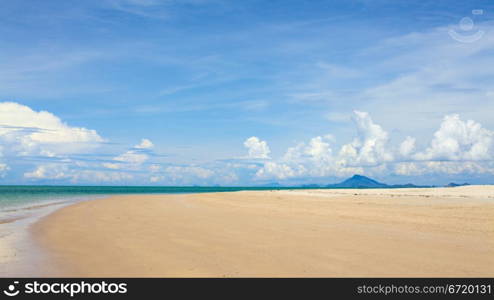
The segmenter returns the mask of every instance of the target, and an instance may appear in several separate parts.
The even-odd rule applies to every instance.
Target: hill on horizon
[[[299,187],[306,188],[424,188],[439,187],[435,185],[417,185],[412,183],[402,184],[396,184],[390,185],[359,174],[354,174],[353,176],[341,182],[337,183],[324,185],[325,184],[313,184],[309,183],[300,185]],[[259,187],[290,187],[276,182],[271,182],[273,183],[264,184]],[[452,187],[465,186],[470,184],[468,183],[462,183],[460,184],[452,182],[448,184],[442,186],[445,187]]]
[[[379,182],[368,177],[361,175],[356,174],[351,177],[339,183],[326,185],[329,187],[351,188],[383,188],[390,187],[390,186],[384,183]]]
[[[430,186],[416,185],[411,183],[405,184],[401,184],[389,185],[385,183],[379,182],[375,180],[365,176],[356,174],[351,177],[339,183],[326,185],[326,187],[339,188],[418,188],[433,187],[435,186]]]

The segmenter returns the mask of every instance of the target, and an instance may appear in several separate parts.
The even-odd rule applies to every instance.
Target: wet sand
[[[57,270],[57,276],[109,277],[494,277],[494,186],[469,186],[452,188],[416,189],[329,190],[257,191],[180,195],[124,195],[77,203],[60,209],[32,226],[31,231],[36,241],[50,257],[50,263],[44,267],[52,273]]]

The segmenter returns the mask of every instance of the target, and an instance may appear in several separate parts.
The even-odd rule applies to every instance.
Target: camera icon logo
[[[460,21],[458,25],[460,31],[459,33],[456,29],[452,29],[448,31],[449,35],[455,40],[464,43],[472,43],[481,39],[485,32],[481,30],[474,31],[475,25],[473,19],[469,17],[463,17]],[[472,10],[472,15],[483,15],[483,10],[479,9]]]
[[[14,281],[14,284],[10,284],[7,289],[3,291],[4,294],[11,297],[16,296],[21,292],[18,290],[16,290],[16,286],[19,282],[18,281]]]

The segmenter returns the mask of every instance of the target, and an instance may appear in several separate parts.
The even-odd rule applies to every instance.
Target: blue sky
[[[444,184],[450,181],[494,184],[494,3],[489,1],[295,1],[151,0],[47,1],[19,1],[2,1],[0,12],[0,177],[2,184],[52,184],[253,185],[277,182],[288,184],[336,182],[356,172],[392,183]]]

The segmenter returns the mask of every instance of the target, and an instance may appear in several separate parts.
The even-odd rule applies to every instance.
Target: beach
[[[78,202],[59,209],[32,225],[30,229],[31,236],[46,255],[45,268],[50,275],[77,277],[494,277],[494,186],[466,186],[453,188],[401,189],[321,189],[154,195],[115,195],[100,199]]]

